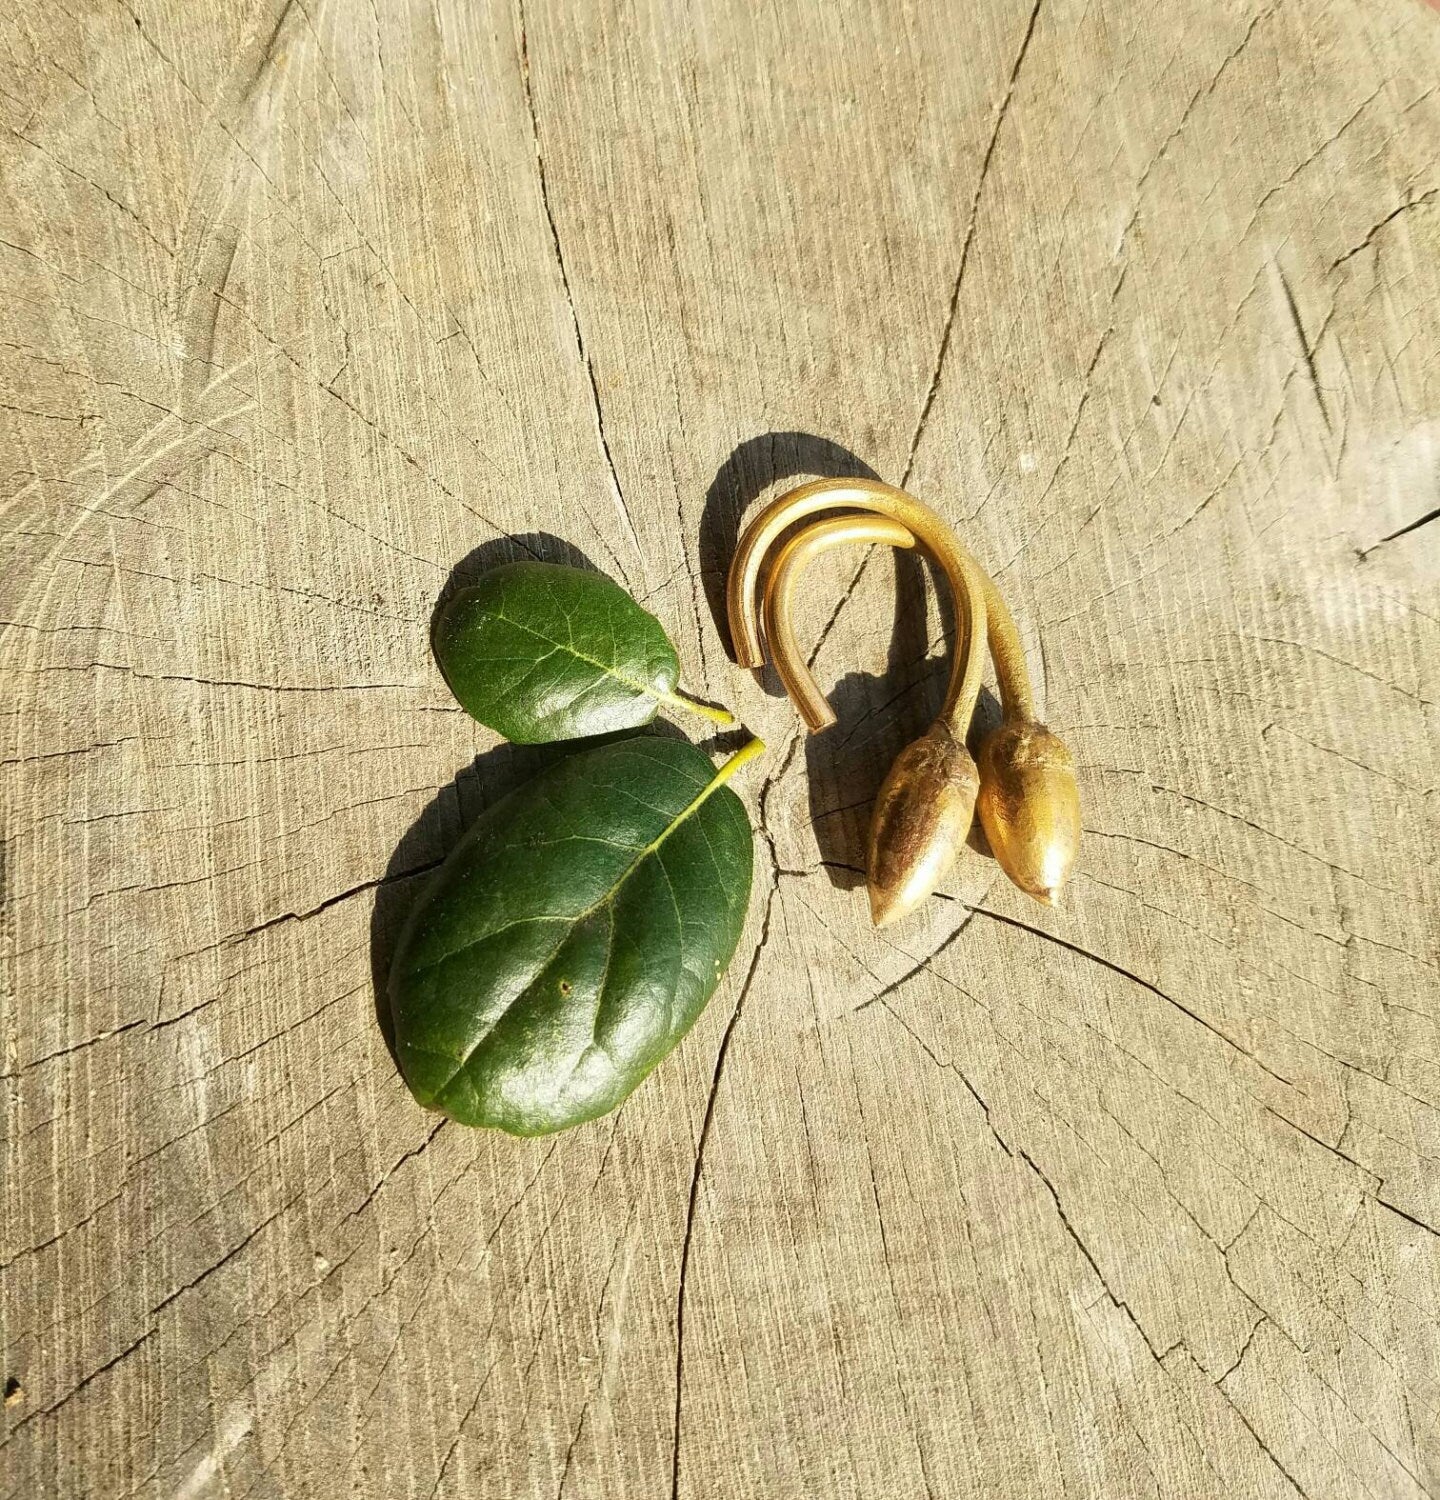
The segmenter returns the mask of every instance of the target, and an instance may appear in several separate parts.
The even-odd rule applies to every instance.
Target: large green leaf
[[[678,659],[660,623],[608,577],[586,570],[534,561],[499,566],[448,600],[434,626],[433,646],[436,659],[458,701],[475,718],[516,743],[537,743],[602,734],[649,723],[661,702],[685,708],[727,725],[732,716],[677,694]]]
[[[519,1135],[540,1135],[591,1119],[618,1105],[677,1043],[699,1015],[734,952],[745,917],[752,877],[753,840],[746,810],[723,781],[761,746],[755,740],[719,769],[689,743],[647,736],[616,741],[569,756],[484,812],[437,874],[402,932],[389,981],[395,1045],[402,1072],[418,1100],[470,1125],[492,1125]]]

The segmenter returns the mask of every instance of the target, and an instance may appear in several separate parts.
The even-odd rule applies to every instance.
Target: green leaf
[[[602,734],[649,723],[661,703],[684,708],[725,725],[735,722],[728,712],[697,703],[676,691],[679,666],[676,652],[658,621],[609,578],[586,570],[541,562],[519,562],[492,569],[475,585],[456,593],[443,608],[433,631],[434,655],[457,700],[475,718],[515,743],[537,743]]]
[[[724,782],[763,746],[755,739],[718,770],[689,743],[647,736],[613,742],[569,756],[485,811],[436,875],[401,934],[389,981],[394,1038],[401,1069],[416,1099],[466,1124],[495,1126],[518,1135],[541,1135],[594,1118],[618,1105],[687,1032],[712,994],[738,943],[749,899],[753,860],[752,834],[745,807]]]

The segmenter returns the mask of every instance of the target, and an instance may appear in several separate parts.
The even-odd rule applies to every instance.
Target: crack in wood
[[[587,346],[552,204],[537,110],[532,85],[524,0],[516,0],[521,75],[525,104],[529,118],[541,204],[548,227],[551,244],[569,315],[577,355],[588,384],[595,434],[605,463],[612,498],[637,556],[643,559],[644,553],[620,484],[605,424],[594,360]],[[634,585],[621,560],[597,529],[602,542],[629,589],[634,593]]]
[[[1423,6],[1322,35],[1279,0],[1190,9],[1169,29],[1106,8],[988,0],[959,29],[941,10],[670,9],[268,0],[244,15],[209,0],[144,14],[126,0],[82,18],[21,0],[0,91],[22,136],[1,139],[9,322],[0,357],[6,565],[0,568],[5,899],[0,915],[3,1273],[6,1480],[15,1493],[277,1491],[293,1496],[868,1493],[883,1488],[970,1500],[998,1473],[1019,1494],[1316,1494],[1432,1489],[1435,1284],[1433,729],[1437,614],[1423,561],[1431,540],[1439,38]],[[436,591],[478,526],[487,562],[576,539],[671,612],[701,670],[722,661],[700,586],[719,596],[734,500],[808,450],[779,436],[807,427],[949,493],[995,562],[1014,552],[1061,729],[1078,737],[1091,854],[1063,916],[980,897],[978,862],[898,935],[865,926],[852,756],[878,755],[929,672],[895,634],[889,674],[818,747],[746,681],[747,709],[775,748],[760,785],[749,940],[688,1047],[608,1121],[535,1145],[450,1129],[415,1111],[369,1010],[377,889],[425,879],[437,850],[422,829],[380,874],[432,747],[448,765],[485,747],[461,707],[430,693],[424,634]],[[820,667],[879,679],[891,601],[872,553],[845,559],[811,610]],[[699,555],[684,535],[707,476],[743,448],[745,482],[718,488]]]

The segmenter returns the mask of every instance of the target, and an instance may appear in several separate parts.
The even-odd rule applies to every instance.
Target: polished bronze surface
[[[932,894],[951,867],[966,839],[972,822],[980,780],[976,764],[963,742],[953,737],[946,723],[938,722],[897,756],[877,795],[870,827],[867,862],[869,903],[873,925],[884,928],[907,915]]]
[[[776,671],[810,732],[817,732],[836,722],[834,712],[816,683],[794,631],[791,619],[792,603],[803,572],[812,558],[824,551],[853,542],[879,542],[896,548],[912,548],[916,538],[906,526],[883,515],[860,514],[814,521],[785,542],[768,574],[762,605],[764,626]]]
[[[1062,740],[1035,719],[1032,688],[1015,622],[994,584],[941,516],[917,499],[877,480],[818,480],[799,486],[766,506],[742,534],[727,580],[727,609],[737,662],[754,668],[765,661],[761,621],[770,658],[810,733],[836,722],[794,632],[791,615],[798,579],[818,552],[856,541],[923,549],[945,574],[955,606],[957,641],[945,700],[930,730],[900,753],[878,794],[869,833],[868,882],[872,918],[878,927],[901,919],[935,891],[958,857],[976,809],[996,860],[1019,889],[1054,906],[1074,862],[1079,836],[1079,801],[1073,761]],[[984,638],[994,663],[1003,719],[982,745],[978,769],[964,745],[980,688]],[[841,512],[806,524],[787,539],[770,565],[774,545],[795,524],[830,511]]]

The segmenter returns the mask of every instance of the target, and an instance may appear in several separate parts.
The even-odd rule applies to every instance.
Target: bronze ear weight
[[[768,505],[744,531],[727,579],[727,608],[736,661],[749,668],[764,664],[760,627],[777,673],[811,734],[833,725],[836,716],[816,683],[794,632],[790,609],[801,577],[811,558],[832,548],[856,542],[920,549],[943,571],[954,603],[957,637],[946,696],[931,727],[897,756],[877,795],[869,831],[867,877],[872,921],[883,928],[909,913],[938,888],[958,857],[977,811],[990,848],[1006,875],[1021,889],[1046,904],[1056,905],[1077,851],[1080,829],[1079,798],[1073,759],[1060,738],[1036,720],[1030,679],[1014,620],[992,581],[941,516],[909,494],[876,480],[818,480],[797,487]],[[965,743],[978,698],[987,640],[999,689],[1003,720],[980,744],[977,765]],[[771,562],[776,542],[798,522],[815,516],[786,539]]]

